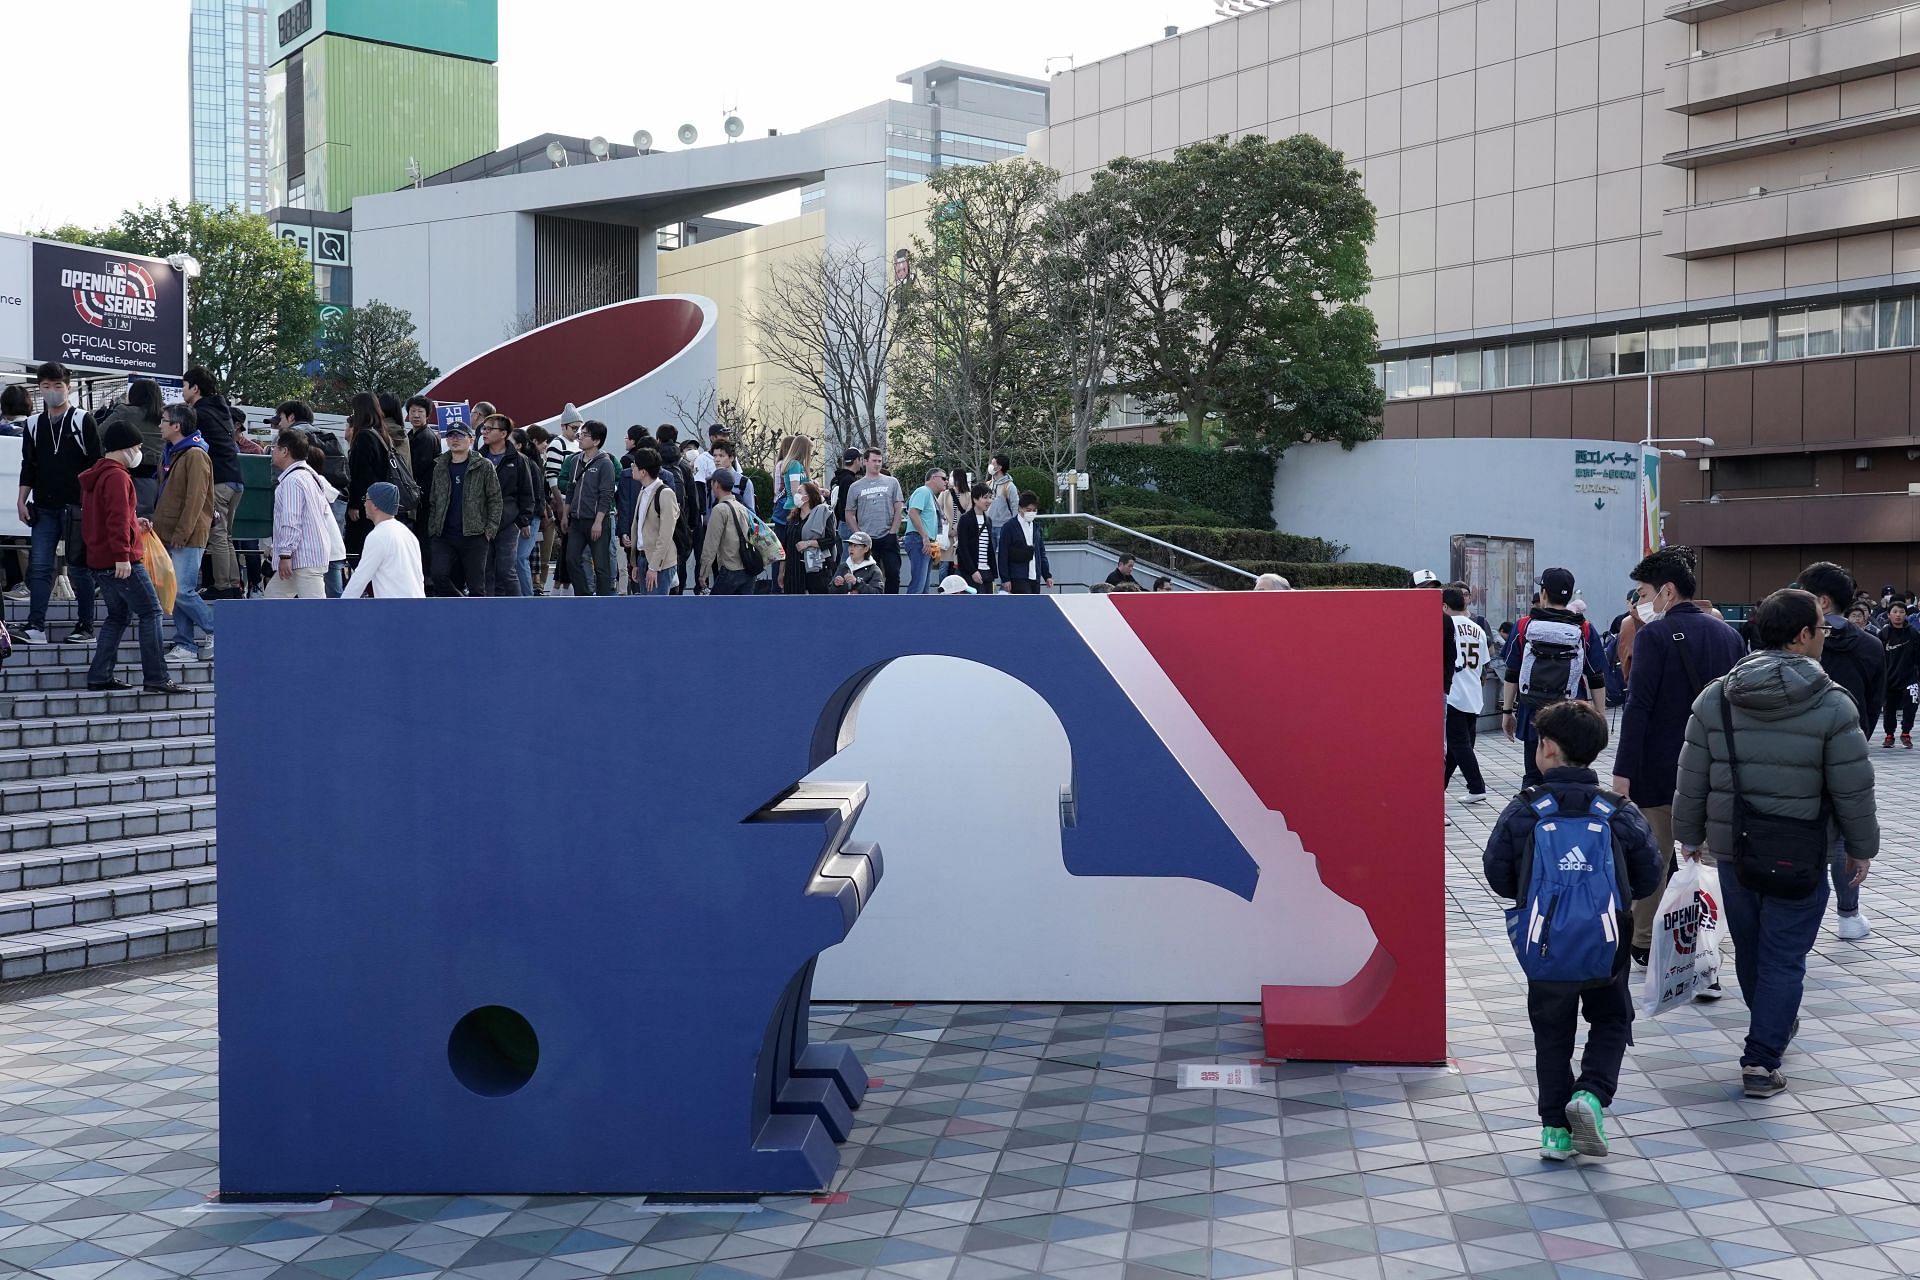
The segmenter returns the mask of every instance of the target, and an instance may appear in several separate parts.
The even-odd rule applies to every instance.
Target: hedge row
[[[1285,577],[1293,588],[1375,588],[1394,589],[1405,588],[1410,580],[1409,570],[1401,566],[1364,562],[1310,563],[1258,560],[1240,562],[1239,567],[1256,574],[1272,572]],[[1239,585],[1251,585],[1240,579]]]
[[[1223,450],[1171,444],[1096,443],[1089,446],[1089,469],[1096,494],[1102,499],[1116,487],[1151,491],[1164,497],[1164,505],[1176,509],[1187,504],[1218,513],[1235,526],[1263,530],[1272,528],[1274,461],[1268,454],[1253,450]]]

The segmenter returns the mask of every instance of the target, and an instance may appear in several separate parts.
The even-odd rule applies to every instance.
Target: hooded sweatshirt
[[[1889,624],[1879,637],[1885,656],[1885,685],[1889,694],[1903,693],[1907,687],[1920,680],[1920,631],[1910,621],[1898,627]]]
[[[113,458],[100,458],[80,476],[83,538],[88,568],[95,570],[113,570],[118,562],[141,563],[143,556],[137,520],[135,491],[127,467]]]
[[[1885,677],[1886,652],[1878,638],[1854,626],[1842,616],[1830,615],[1826,620],[1834,629],[1825,641],[1820,664],[1831,678],[1854,699],[1863,733],[1871,733],[1880,719],[1887,683]]]
[[[1696,699],[1679,760],[1672,810],[1673,834],[1686,846],[1706,844],[1724,857],[1734,852],[1732,778],[1721,714],[1722,698],[1731,703],[1742,796],[1750,811],[1809,820],[1820,815],[1823,792],[1850,858],[1871,859],[1879,844],[1873,769],[1854,702],[1812,659],[1779,650],[1764,650],[1747,656]]]

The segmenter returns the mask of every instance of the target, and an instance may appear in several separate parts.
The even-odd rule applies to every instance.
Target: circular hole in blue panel
[[[478,1007],[461,1018],[453,1029],[448,1042],[448,1062],[457,1079],[473,1093],[496,1098],[512,1094],[529,1082],[539,1063],[539,1041],[529,1021],[517,1011],[501,1005]]]

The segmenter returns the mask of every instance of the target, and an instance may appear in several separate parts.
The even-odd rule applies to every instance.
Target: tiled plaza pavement
[[[1449,811],[1450,1069],[1397,1072],[1301,1064],[1271,1067],[1262,1092],[1212,1095],[1174,1090],[1172,1064],[1258,1055],[1252,1007],[818,1007],[814,1035],[854,1044],[877,1079],[830,1197],[775,1198],[732,1212],[659,1212],[632,1198],[432,1197],[336,1200],[319,1212],[273,1213],[206,1206],[217,1181],[215,983],[212,963],[124,971],[0,1006],[0,1272],[59,1280],[449,1275],[501,1280],[602,1276],[736,1280],[835,1275],[960,1280],[1036,1275],[1106,1280],[1160,1277],[1500,1278],[1637,1276],[1865,1277],[1920,1274],[1920,1155],[1904,1128],[1920,1120],[1920,1068],[1913,842],[1920,760],[1876,747],[1887,849],[1866,896],[1876,935],[1863,945],[1822,938],[1784,1096],[1758,1103],[1738,1096],[1736,1060],[1744,1013],[1737,996],[1639,1024],[1616,1112],[1614,1157],[1562,1166],[1539,1165],[1522,997],[1498,912],[1480,884],[1477,849],[1498,807]],[[1497,791],[1517,786],[1517,755],[1503,743],[1487,751]]]

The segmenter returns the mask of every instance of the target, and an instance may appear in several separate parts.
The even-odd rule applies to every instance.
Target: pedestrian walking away
[[[89,691],[117,691],[132,687],[114,675],[120,643],[130,620],[136,624],[144,688],[147,692],[169,694],[187,691],[170,677],[163,651],[160,604],[143,562],[142,532],[151,524],[137,515],[137,498],[129,470],[141,463],[144,442],[135,427],[123,421],[110,423],[101,442],[103,456],[80,476],[80,504],[84,512],[81,538],[106,606],[87,676]]]
[[[1443,617],[1443,685],[1445,728],[1445,767],[1443,787],[1450,786],[1456,767],[1461,773],[1468,789],[1463,803],[1476,804],[1486,801],[1487,790],[1475,750],[1478,719],[1484,709],[1485,696],[1481,676],[1491,660],[1488,637],[1467,613],[1468,602],[1464,592],[1452,587],[1442,591]]]
[[[15,639],[26,644],[47,644],[46,617],[56,575],[56,558],[62,546],[75,599],[77,624],[67,639],[77,644],[93,641],[95,586],[81,538],[81,477],[103,454],[93,417],[72,404],[67,369],[50,361],[36,371],[44,410],[27,420],[22,445],[17,515],[30,532],[29,573],[30,602],[27,623]]]
[[[1673,864],[1672,795],[1679,758],[1693,706],[1707,684],[1725,675],[1746,652],[1734,629],[1702,611],[1694,601],[1697,588],[1695,559],[1687,548],[1666,548],[1645,557],[1630,574],[1639,585],[1634,606],[1633,675],[1621,721],[1612,781],[1613,790],[1634,800],[1652,829],[1662,868],[1659,888],[1634,904],[1633,955],[1637,964],[1647,965],[1655,916]],[[1715,853],[1709,848],[1701,858],[1711,866]],[[1706,992],[1710,999],[1719,993],[1718,983]]]
[[[1508,926],[1527,981],[1527,1008],[1535,1044],[1542,1159],[1608,1155],[1603,1112],[1614,1101],[1625,1051],[1632,1040],[1628,901],[1653,894],[1660,870],[1651,832],[1630,801],[1601,789],[1591,764],[1605,747],[1608,733],[1605,715],[1589,701],[1562,701],[1541,709],[1534,722],[1543,781],[1521,792],[1503,812],[1484,851],[1483,869],[1493,894],[1516,902]],[[1577,1079],[1572,1062],[1578,1021],[1583,1015],[1589,1027]]]
[[[1816,941],[1830,892],[1825,867],[1833,825],[1845,840],[1848,882],[1857,890],[1879,849],[1874,773],[1855,703],[1820,664],[1827,623],[1818,600],[1805,590],[1778,590],[1754,609],[1749,623],[1759,650],[1744,658],[1697,699],[1686,730],[1673,797],[1673,828],[1683,856],[1694,857],[1708,845],[1718,851],[1725,921],[1734,943],[1736,975],[1750,1020],[1740,1061],[1743,1089],[1748,1097],[1767,1098],[1787,1088],[1781,1064],[1797,1025],[1809,953]]]
[[[334,561],[345,557],[344,543],[321,481],[307,461],[309,446],[304,432],[284,428],[276,439],[270,460],[275,472],[272,551],[274,569],[263,595],[271,599],[326,599],[326,571]]]
[[[376,598],[425,598],[420,551],[416,536],[397,518],[400,496],[397,487],[389,482],[379,482],[369,487],[366,497],[367,507],[373,526],[364,544],[361,556],[342,593],[344,599],[359,599],[370,592]]]
[[[1832,562],[1816,562],[1802,571],[1797,584],[1816,598],[1827,627],[1817,659],[1825,672],[1850,696],[1856,706],[1863,734],[1871,736],[1880,724],[1886,692],[1886,652],[1882,644],[1859,623],[1840,612],[1856,595],[1855,580],[1844,568]],[[1837,915],[1836,930],[1842,940],[1859,941],[1871,935],[1871,920],[1861,906],[1858,885],[1852,882],[1845,833],[1836,833],[1829,852],[1829,873]]]
[[[1543,776],[1536,762],[1537,737],[1532,728],[1532,713],[1561,700],[1588,700],[1598,706],[1606,682],[1597,632],[1589,622],[1570,608],[1575,588],[1574,575],[1566,568],[1552,567],[1542,572],[1539,596],[1526,618],[1522,618],[1507,652],[1502,696],[1503,730],[1510,739],[1518,737],[1523,743],[1523,786],[1537,785]]]
[[[195,365],[182,375],[182,402],[196,413],[195,423],[208,448],[215,487],[216,515],[205,558],[210,564],[217,597],[237,597],[244,592],[238,557],[232,544],[231,531],[244,488],[231,410],[220,394],[217,382],[209,370]]]

